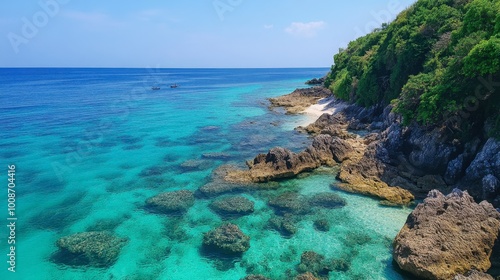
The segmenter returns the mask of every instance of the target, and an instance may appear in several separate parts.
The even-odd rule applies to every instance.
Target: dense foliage
[[[419,0],[400,14],[392,23],[387,24],[367,35],[349,43],[347,49],[342,49],[334,57],[335,62],[326,80],[326,84],[339,98],[367,106],[393,103],[395,111],[403,116],[405,125],[415,121],[423,125],[441,125],[463,134],[483,127],[486,120],[491,134],[500,132],[500,0]]]

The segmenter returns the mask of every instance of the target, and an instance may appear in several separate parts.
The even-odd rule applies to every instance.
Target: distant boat
[[[179,86],[176,84],[174,84],[169,87],[171,88],[176,88]]]
[[[155,90],[160,90],[160,87],[153,87],[150,89]]]

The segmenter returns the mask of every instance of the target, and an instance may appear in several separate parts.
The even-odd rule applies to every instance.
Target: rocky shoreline
[[[324,165],[341,167],[337,178],[341,183],[333,186],[345,191],[371,196],[380,199],[381,204],[390,206],[409,205],[416,199],[426,199],[411,215],[395,241],[394,258],[402,269],[416,276],[431,279],[492,279],[485,273],[490,267],[490,254],[498,248],[492,248],[498,234],[500,217],[494,207],[500,207],[500,141],[487,137],[487,128],[475,138],[463,143],[451,137],[442,127],[422,127],[415,124],[403,127],[400,117],[392,112],[392,106],[364,108],[353,104],[347,104],[337,100],[332,103],[340,107],[334,114],[324,114],[313,123],[305,127],[298,127],[297,130],[312,135],[312,145],[297,154],[283,147],[275,147],[247,162],[247,169],[227,168],[221,176],[222,181],[231,184],[252,184],[258,188],[261,183],[290,178]],[[270,99],[271,107],[284,107],[289,115],[300,113],[322,98],[334,98],[327,88],[313,87],[308,89],[302,89],[281,97]],[[436,199],[447,214],[449,205],[470,210],[455,211],[448,215],[439,214],[434,218],[431,210],[421,211],[436,204]],[[462,240],[466,238],[476,248],[481,248],[481,254],[473,253],[477,264],[467,265],[471,258],[466,252],[471,248],[451,240]],[[412,233],[412,219],[434,220],[429,223],[422,223],[422,230]],[[427,245],[438,236],[448,245],[439,249],[431,248]],[[410,249],[416,256],[408,258],[409,250],[404,246],[405,242],[414,242],[423,247],[418,250]],[[420,236],[419,232],[428,232],[420,245],[411,235]],[[457,225],[431,231],[434,226],[450,223]],[[469,234],[471,228],[483,230],[483,236],[478,237],[476,233]],[[434,254],[429,263],[421,262],[430,254]],[[445,235],[439,235],[442,230],[455,230]],[[467,192],[456,191],[452,192],[457,187]],[[480,224],[486,218],[488,226]],[[452,193],[446,197],[439,192]],[[444,258],[443,262],[431,261]],[[484,202],[476,204],[473,199]],[[481,209],[486,209],[486,217]]]

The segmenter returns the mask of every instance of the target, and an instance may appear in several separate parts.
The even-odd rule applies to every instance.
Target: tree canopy
[[[339,51],[334,57],[334,63],[326,80],[326,84],[338,98],[366,106],[394,103],[394,111],[403,115],[404,124],[415,122],[425,125],[450,125],[449,119],[461,119],[460,123],[454,122],[453,129],[463,134],[475,127],[483,127],[488,119],[489,132],[498,136],[500,131],[500,58],[500,0],[420,0],[398,15],[396,19],[367,35],[349,43],[348,47]]]

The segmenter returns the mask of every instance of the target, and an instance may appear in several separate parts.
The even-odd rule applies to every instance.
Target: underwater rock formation
[[[146,200],[146,207],[152,211],[166,214],[181,213],[185,211],[193,205],[195,200],[193,192],[186,190],[179,190],[181,191],[168,192],[162,193],[150,198]]]
[[[127,239],[115,237],[111,233],[105,232],[83,232],[60,238],[56,243],[57,247],[59,248],[58,257],[59,261],[69,265],[86,265],[98,267],[104,267],[112,265],[117,259],[121,249],[126,244]]]
[[[208,249],[215,251],[223,255],[227,255],[229,256],[242,254],[250,248],[250,237],[246,235],[241,231],[237,225],[229,223],[223,225],[204,234],[203,241],[203,246]]]
[[[254,204],[255,203],[244,197],[237,196],[228,197],[222,198],[212,202],[209,207],[215,212],[222,216],[227,215],[241,216],[251,214],[254,210]]]

